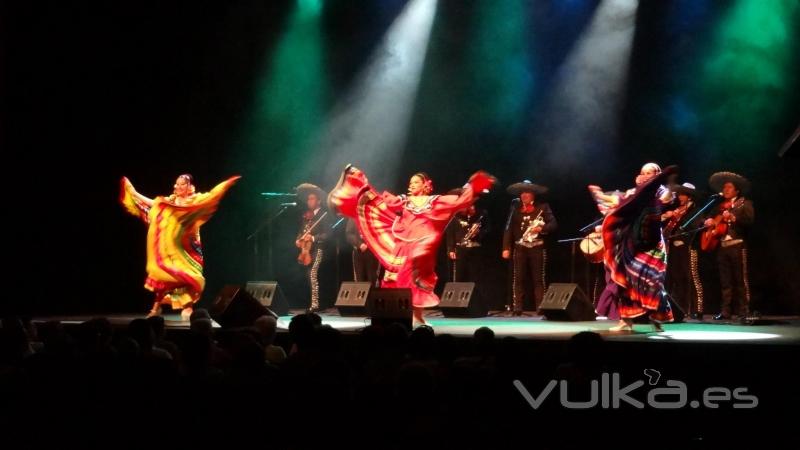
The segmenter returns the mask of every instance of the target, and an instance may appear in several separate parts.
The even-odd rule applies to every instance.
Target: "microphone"
[[[519,198],[515,198],[511,200],[512,204],[515,204],[520,202],[520,199]]]
[[[717,197],[715,198],[722,197],[725,195],[721,192],[713,194],[712,193],[711,197]]]
[[[285,207],[292,207],[297,206],[297,202],[289,202],[287,203],[281,203],[280,206]]]

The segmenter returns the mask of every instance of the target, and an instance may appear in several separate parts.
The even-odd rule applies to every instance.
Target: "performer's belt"
[[[741,244],[745,241],[742,239],[731,239],[729,240],[725,240],[721,241],[720,245],[723,247],[727,247]]]
[[[540,239],[536,239],[530,242],[524,241],[521,240],[516,242],[517,245],[522,246],[528,248],[532,248],[540,246],[544,244],[544,241]]]
[[[460,243],[456,244],[458,247],[467,248],[472,248],[479,247],[482,245],[478,242],[469,241],[469,242],[464,243]]]

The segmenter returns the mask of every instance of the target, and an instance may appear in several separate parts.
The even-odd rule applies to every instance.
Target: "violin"
[[[297,258],[298,263],[304,266],[310,265],[312,261],[311,248],[313,244],[312,240],[307,238],[313,230],[322,220],[327,214],[326,210],[313,225],[304,230],[303,234],[298,239],[298,246],[300,249],[300,253]]]

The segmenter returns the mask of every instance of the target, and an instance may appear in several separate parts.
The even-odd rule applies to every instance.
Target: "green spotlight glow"
[[[703,67],[703,106],[709,130],[716,139],[723,157],[738,157],[749,161],[762,155],[773,155],[774,149],[769,137],[773,134],[771,128],[780,123],[789,107],[785,99],[792,98],[792,91],[797,88],[798,41],[800,37],[797,25],[800,21],[800,3],[795,0],[739,0],[723,17],[713,38],[710,55]]]
[[[317,17],[320,13],[322,9],[323,4],[323,0],[298,0],[297,8],[298,16],[302,18]]]
[[[476,28],[474,37],[468,51],[467,66],[467,73],[470,78],[471,91],[474,95],[471,101],[482,106],[471,109],[476,116],[472,118],[478,123],[502,124],[507,127],[520,124],[524,116],[523,112],[532,87],[533,76],[527,50],[526,31],[526,10],[523,0],[511,0],[499,2],[493,0],[479,0],[475,13]]]
[[[320,23],[321,0],[299,0],[287,23],[286,30],[265,67],[264,75],[255,85],[253,106],[247,118],[241,145],[245,147],[240,155],[260,177],[270,179],[275,186],[296,184],[302,175],[303,167],[323,117],[328,86],[323,63],[324,53]]]

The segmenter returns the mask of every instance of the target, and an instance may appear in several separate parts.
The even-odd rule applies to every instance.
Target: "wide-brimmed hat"
[[[524,192],[530,192],[539,195],[544,194],[548,192],[548,187],[532,183],[530,180],[524,180],[521,182],[515,183],[507,187],[507,192],[512,195],[519,195]]]
[[[711,176],[708,183],[714,192],[722,192],[724,184],[730,181],[742,195],[749,192],[751,185],[750,181],[746,178],[738,174],[731,172],[724,171],[715,173]]]
[[[670,190],[676,194],[681,194],[686,195],[692,197],[696,197],[700,195],[700,193],[692,183],[685,182],[681,185],[670,185]]]
[[[323,203],[327,197],[327,193],[317,186],[313,184],[309,183],[303,183],[294,188],[297,194],[299,199],[303,202],[307,201],[308,196],[313,193],[316,194],[318,199]]]

